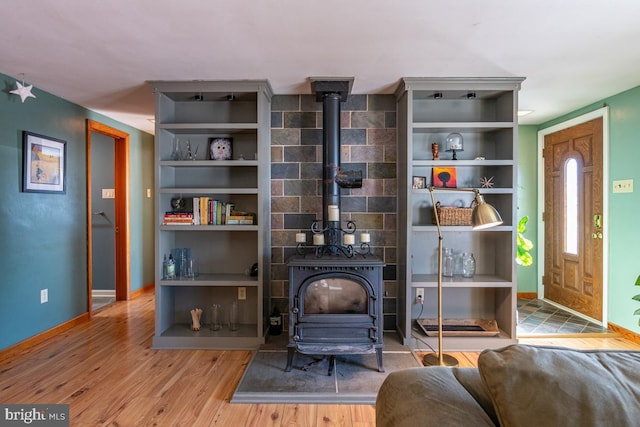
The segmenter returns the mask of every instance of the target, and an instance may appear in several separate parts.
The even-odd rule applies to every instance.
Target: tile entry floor
[[[517,301],[517,307],[518,317],[517,332],[518,336],[534,334],[569,334],[592,333],[612,333],[607,328],[572,314],[542,300],[538,299],[519,299]]]

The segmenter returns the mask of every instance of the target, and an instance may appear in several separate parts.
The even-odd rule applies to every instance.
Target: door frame
[[[544,287],[542,280],[544,273],[544,224],[543,220],[544,202],[544,160],[542,156],[545,136],[598,118],[602,118],[603,143],[602,150],[603,210],[603,254],[602,283],[603,289],[602,322],[585,315],[564,307],[563,308],[571,313],[587,319],[596,324],[608,325],[608,305],[609,251],[609,171],[609,109],[607,105],[596,110],[538,131],[537,149],[538,153],[537,159],[538,165],[538,198],[537,202],[538,222],[537,248],[538,266],[538,279],[537,294],[540,299],[544,299]],[[557,305],[551,301],[545,301]]]
[[[115,244],[115,283],[116,300],[128,300],[130,296],[130,233],[129,194],[129,134],[98,122],[86,119],[87,184],[87,284],[88,296],[87,300],[89,317],[92,313],[92,263],[93,259],[92,246],[92,197],[91,158],[91,134],[95,132],[114,139],[114,168],[115,206],[115,225],[116,229]]]

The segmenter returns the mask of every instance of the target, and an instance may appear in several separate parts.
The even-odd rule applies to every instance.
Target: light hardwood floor
[[[344,426],[359,427],[375,425],[375,409],[372,405],[230,404],[230,399],[251,356],[251,351],[152,350],[154,298],[152,293],[146,293],[128,302],[119,302],[96,313],[92,319],[16,355],[0,352],[0,403],[70,403],[71,426],[117,425],[122,426]],[[579,348],[640,349],[639,345],[618,337],[590,338],[526,339],[521,343],[563,346]],[[479,352],[451,353],[460,360],[462,366],[476,366]]]

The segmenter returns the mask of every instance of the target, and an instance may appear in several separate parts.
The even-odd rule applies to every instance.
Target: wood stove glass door
[[[350,279],[332,277],[313,281],[310,285],[306,287],[304,297],[304,313],[308,315],[311,314],[367,314],[368,303],[367,305],[368,296],[366,290],[361,284]]]

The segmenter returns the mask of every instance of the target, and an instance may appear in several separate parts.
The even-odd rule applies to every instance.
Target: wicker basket
[[[472,221],[471,220],[473,208],[471,207],[455,207],[441,206],[439,201],[436,204],[436,209],[441,226],[466,226],[471,225]],[[435,224],[435,217],[434,222]]]

